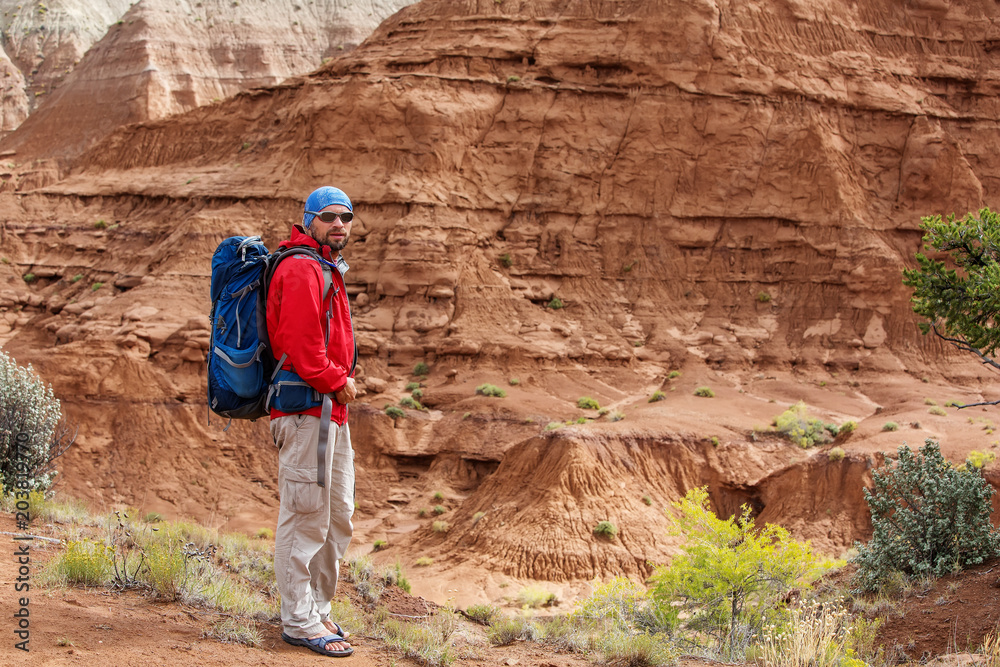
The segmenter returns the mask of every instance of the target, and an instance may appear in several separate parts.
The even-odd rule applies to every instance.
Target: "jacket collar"
[[[322,246],[309,235],[305,231],[301,225],[297,224],[292,227],[290,238],[281,242],[278,246],[284,248],[300,246],[306,246],[318,252],[327,261],[332,262],[332,257],[330,248],[326,246]]]

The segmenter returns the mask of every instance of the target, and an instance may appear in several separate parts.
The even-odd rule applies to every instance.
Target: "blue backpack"
[[[266,298],[271,278],[277,266],[284,258],[299,254],[307,254],[319,260],[319,255],[310,249],[302,247],[281,249],[271,254],[258,236],[225,238],[213,254],[211,280],[211,341],[208,356],[208,405],[211,410],[222,417],[254,420],[269,414],[268,396],[269,388],[285,359],[275,360],[269,343],[266,321]],[[326,282],[323,297],[328,293],[330,282]]]

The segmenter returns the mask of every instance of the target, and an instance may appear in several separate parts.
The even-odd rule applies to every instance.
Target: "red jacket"
[[[333,393],[343,388],[348,377],[353,375],[355,347],[348,297],[341,271],[347,271],[346,263],[341,260],[337,270],[332,271],[332,285],[327,296],[331,311],[329,346],[325,345],[325,314],[328,306],[320,303],[324,284],[321,264],[309,256],[297,255],[280,262],[271,280],[267,300],[267,330],[276,360],[287,353],[284,369],[294,371],[314,389],[322,393]],[[322,247],[299,226],[295,225],[288,240],[281,242],[280,247],[306,246],[320,253],[325,259],[330,260],[332,251],[326,246]],[[332,420],[339,424],[346,423],[348,415],[347,406],[339,403],[333,398]],[[321,405],[304,411],[303,414],[321,416]],[[288,414],[272,409],[270,415],[272,419]]]

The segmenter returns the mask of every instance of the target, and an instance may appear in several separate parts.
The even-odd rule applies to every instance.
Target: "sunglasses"
[[[317,216],[322,221],[326,223],[330,223],[335,221],[339,217],[344,224],[347,224],[352,222],[354,215],[352,212],[337,213],[330,211],[317,212],[311,211],[305,211],[305,213]]]

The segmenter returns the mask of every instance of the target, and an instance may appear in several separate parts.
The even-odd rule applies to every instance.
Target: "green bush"
[[[672,380],[678,378],[682,376],[682,372],[678,370],[672,370],[668,375],[668,380]]]
[[[564,308],[564,304],[560,298],[553,296],[551,300],[547,305],[547,307],[556,310]]]
[[[476,394],[485,396],[502,398],[506,396],[506,392],[502,389],[492,384],[483,384],[476,387]]]
[[[440,505],[436,505],[433,509],[434,514],[439,515],[444,513],[448,511],[447,510],[444,506]]]
[[[418,388],[411,391],[411,396],[415,401],[419,401],[423,396],[423,389]]]
[[[55,397],[50,386],[45,384],[34,372],[31,366],[20,367],[0,349],[0,480],[4,496],[13,491],[22,493],[33,490],[45,491],[50,487],[56,474],[55,461],[72,444],[75,434],[71,435],[65,425],[61,423],[61,403]]]
[[[617,528],[614,523],[604,520],[606,521],[601,521],[594,527],[593,532],[594,535],[612,541],[617,534]]]
[[[556,603],[556,594],[538,586],[527,586],[519,592],[517,599],[522,608],[531,609],[546,606],[550,606]]]
[[[582,409],[588,409],[599,410],[600,406],[597,400],[589,397],[580,397],[577,402],[577,406]]]
[[[645,505],[650,506],[652,505],[652,500],[651,496],[647,495],[643,495],[645,496],[642,496],[642,501]]]
[[[420,388],[420,383],[418,382],[410,382],[406,385],[405,390],[413,392],[412,391]]]
[[[405,411],[398,407],[390,405],[387,405],[384,409],[385,414],[394,420],[405,417]]]
[[[476,605],[470,605],[465,612],[465,616],[471,620],[482,625],[489,625],[503,615],[499,607],[489,604],[480,604]]]
[[[832,447],[827,453],[829,460],[834,462],[843,460],[845,458],[846,454],[845,450],[840,447]]]
[[[560,422],[553,421],[548,423],[544,428],[545,431],[555,430],[560,428],[564,425]]]
[[[770,294],[766,292],[760,291],[757,296],[757,301],[761,303],[766,303],[770,302],[772,298]]]
[[[940,416],[946,416],[947,412],[944,408],[936,406],[929,408],[928,412],[933,415]]]
[[[980,470],[996,459],[996,455],[992,452],[980,452],[977,450],[972,450],[968,455],[966,461],[967,466]]]
[[[840,426],[838,433],[838,435],[842,438],[854,432],[857,428],[857,423],[854,421],[847,421]]]
[[[23,276],[23,280],[27,283],[31,283],[35,281],[36,277],[34,273],[28,273]]]
[[[447,521],[434,521],[432,525],[432,531],[436,533],[447,533],[450,527]]]
[[[806,448],[816,445],[830,443],[839,431],[838,426],[831,424],[825,424],[820,420],[812,418],[807,412],[807,408],[803,401],[795,404],[775,418],[775,425],[776,431],[801,447]]]
[[[783,606],[782,597],[792,589],[806,587],[832,564],[819,561],[807,544],[793,540],[785,529],[773,524],[758,528],[751,516],[749,505],[744,505],[740,514],[723,521],[710,511],[707,487],[691,489],[681,501],[672,504],[679,514],[674,520],[674,533],[684,537],[680,552],[669,565],[657,567],[651,579],[653,599],[659,603],[666,622],[677,624],[683,617],[690,628],[715,639],[724,660],[738,655],[744,634],[761,633],[765,626],[778,620]]]
[[[499,260],[501,264],[504,268],[510,268],[513,263],[510,253],[504,253],[499,256]]]
[[[416,399],[411,396],[407,396],[400,399],[399,404],[404,407],[419,410],[423,408],[423,407]]]
[[[387,547],[387,540],[375,540],[373,543],[372,551],[375,552],[382,550]]]
[[[866,545],[858,545],[858,553],[854,560],[859,567],[853,581],[858,591],[876,591],[897,572],[912,577],[939,576],[956,571],[966,565],[977,564],[1000,554],[1000,535],[994,530],[990,521],[992,489],[978,470],[960,470],[944,459],[936,442],[929,438],[916,456],[905,444],[898,448],[898,460],[895,465],[890,461],[872,472],[873,488],[864,492],[872,517],[873,537]]]
[[[519,379],[515,377],[508,380],[510,386],[515,386],[519,385],[520,381]]]
[[[701,386],[694,391],[694,395],[701,397],[706,397],[711,398],[715,396],[714,391],[710,388],[706,386]]]
[[[424,362],[418,362],[415,366],[412,374],[415,376],[424,376],[429,374],[429,366]]]
[[[660,390],[656,390],[648,400],[649,403],[665,400],[666,397],[664,392]]]
[[[889,432],[893,432],[898,431],[899,427],[898,423],[889,421],[885,423],[882,428],[882,431]]]
[[[607,418],[612,422],[620,421],[625,419],[625,415],[623,412],[617,411],[613,413]]]

